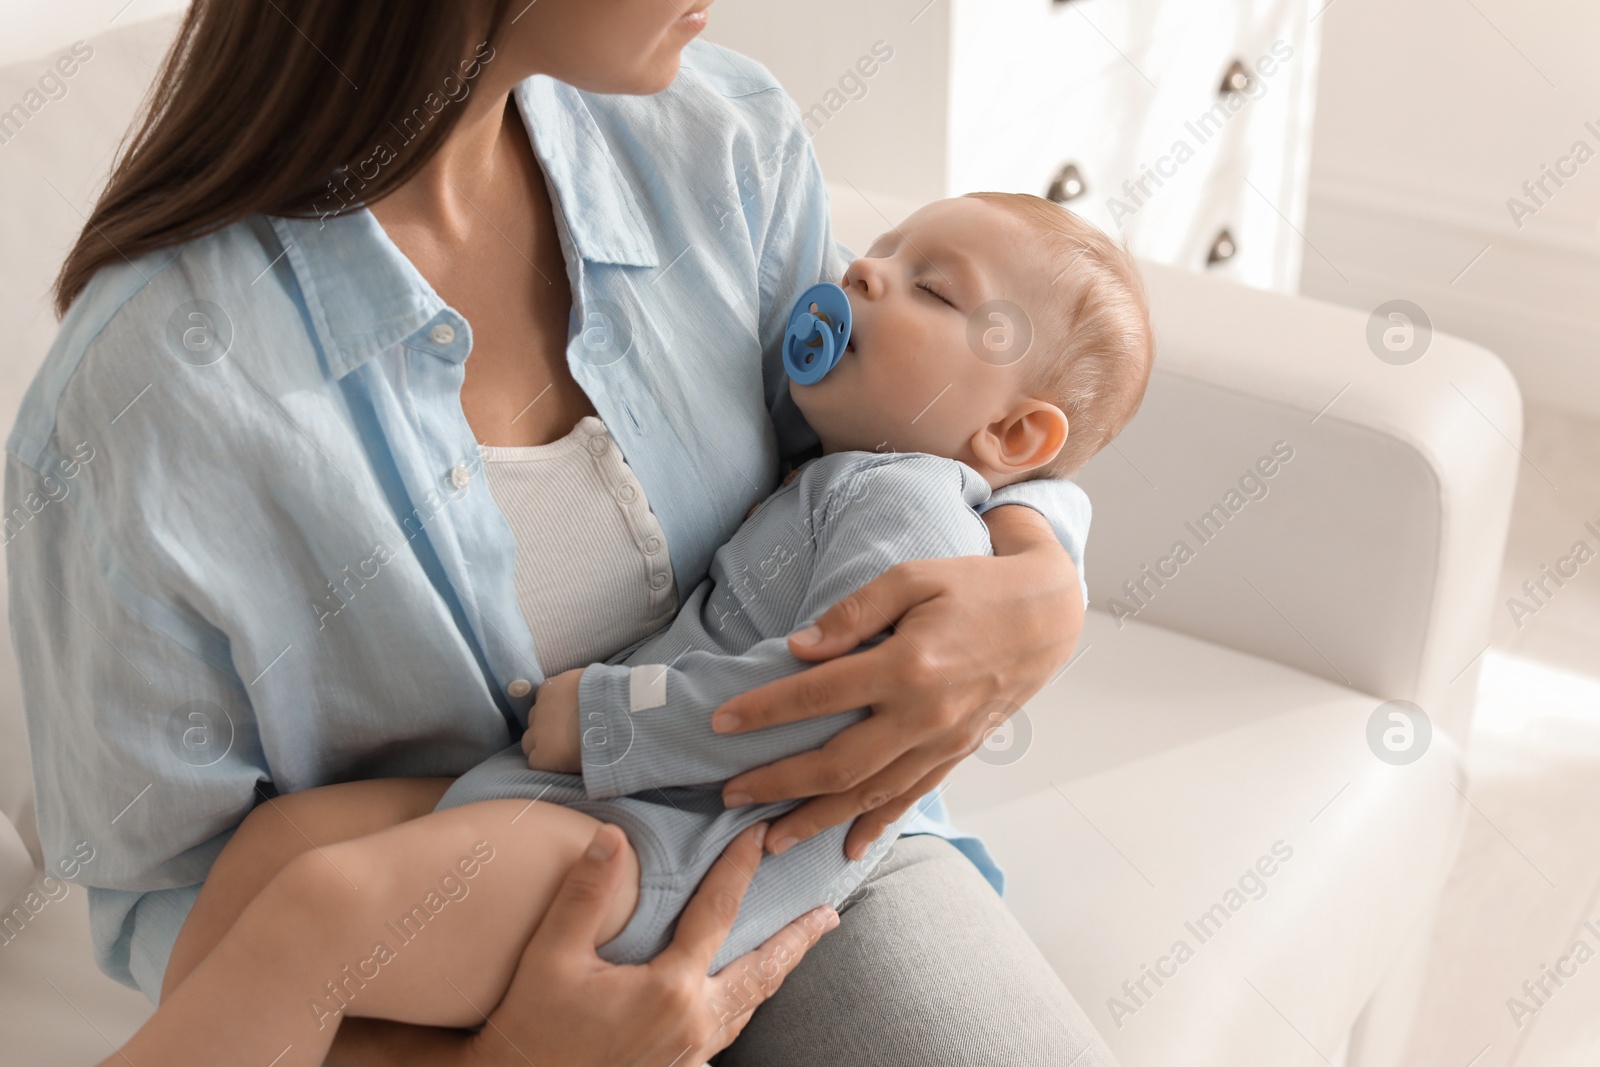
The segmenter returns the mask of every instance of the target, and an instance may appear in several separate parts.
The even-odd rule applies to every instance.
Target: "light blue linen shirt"
[[[47,863],[88,842],[94,856],[83,868],[98,966],[156,1000],[172,943],[215,857],[245,814],[264,797],[343,780],[400,775],[458,775],[520,736],[541,672],[515,593],[513,534],[490,494],[459,398],[472,329],[419,275],[366,209],[324,221],[260,217],[99,272],[69,312],[8,439],[5,499],[11,623],[21,671]],[[514,93],[550,187],[574,303],[567,362],[634,469],[665,532],[678,589],[693,589],[750,507],[773,491],[783,466],[817,444],[789,397],[778,348],[790,304],[808,284],[840,276],[849,254],[831,239],[826,189],[796,108],[762,66],[698,41],[669,90],[651,97],[589,95],[542,76],[524,81]],[[1090,514],[1085,494],[1063,480],[1003,488],[988,504],[1025,503],[1047,516],[1080,570]],[[948,835],[999,885],[982,845],[948,827],[937,803],[911,829]]]

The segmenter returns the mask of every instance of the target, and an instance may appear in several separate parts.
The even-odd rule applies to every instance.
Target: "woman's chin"
[[[555,74],[558,80],[564,81],[583,91],[596,94],[645,96],[657,94],[671,86],[679,71],[681,59],[682,43],[664,39],[657,55],[628,69],[608,72],[599,76],[580,78]]]
[[[651,95],[664,91],[669,88],[676,78],[680,68],[682,48],[682,44],[665,44],[664,49],[667,53],[659,61],[653,62],[640,78],[640,87],[630,91],[637,95]]]

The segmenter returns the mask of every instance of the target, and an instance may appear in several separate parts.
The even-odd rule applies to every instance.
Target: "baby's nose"
[[[876,266],[866,259],[858,259],[846,269],[842,286],[847,292],[854,290],[863,295],[876,295],[881,288]]]

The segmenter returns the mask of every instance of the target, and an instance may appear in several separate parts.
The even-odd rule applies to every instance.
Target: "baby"
[[[648,961],[668,943],[682,907],[720,852],[743,829],[794,808],[796,801],[725,808],[720,784],[740,773],[819,746],[866,713],[860,710],[737,734],[714,730],[714,712],[734,696],[807,667],[787,650],[786,637],[901,560],[991,553],[987,529],[976,510],[997,487],[1028,479],[1071,475],[1115,436],[1141,403],[1154,352],[1140,279],[1130,256],[1103,234],[1053,203],[1021,194],[977,193],[930,204],[878,239],[842,278],[854,319],[849,344],[836,365],[816,384],[789,383],[792,397],[820,439],[823,454],[797,468],[716,553],[707,578],[687,597],[672,624],[605,663],[563,672],[541,684],[524,739],[458,778],[426,820],[446,820],[463,805],[510,802],[509,813],[573,810],[625,830],[639,872],[598,952],[616,964]],[[863,882],[914,810],[890,827],[860,861],[844,855],[845,824],[763,859],[713,972],[819,904],[837,905]],[[291,922],[232,928],[211,956],[254,971],[269,957],[275,970],[315,989],[325,976],[310,962],[297,977],[298,939],[314,940],[318,959],[361,959],[372,950],[373,930],[390,915],[299,929]],[[527,918],[479,913],[473,958],[501,987],[482,990],[498,1001],[527,937]],[[409,1002],[400,982],[390,981],[380,1004],[355,997],[347,1011],[441,1026],[432,985]],[[242,988],[226,978],[206,989],[184,982],[181,1011],[201,1024],[226,1018],[222,992]],[[319,1064],[336,1028],[322,1026],[293,1045],[292,1062]],[[451,951],[438,937],[406,946],[410,966],[427,970],[429,954]],[[562,875],[573,854],[550,843],[541,861]],[[548,843],[532,831],[517,847],[537,851]],[[270,1017],[279,1002],[266,997],[254,1009]],[[303,1019],[283,1018],[283,1029],[305,1028]]]
[[[631,920],[599,954],[616,963],[647,961],[669,942],[674,919],[723,847],[747,826],[776,819],[796,802],[724,808],[721,784],[743,772],[819,747],[866,712],[848,712],[737,734],[715,733],[712,713],[736,695],[807,667],[789,652],[786,637],[899,561],[991,553],[986,526],[975,510],[998,487],[1029,478],[1070,475],[1117,433],[1141,401],[1151,364],[1152,341],[1136,269],[1129,256],[1101,233],[1049,201],[1020,194],[980,193],[930,204],[875,242],[842,279],[853,312],[849,343],[838,363],[816,384],[789,383],[792,397],[821,441],[824,455],[799,466],[714,556],[708,577],[687,597],[672,624],[609,662],[563,672],[541,685],[521,747],[512,747],[461,777],[439,808],[494,798],[543,798],[621,825],[638,855],[643,879]],[[846,822],[763,861],[713,969],[748,951],[810,907],[838,904],[864,880],[916,808],[911,809],[857,862],[845,857]]]

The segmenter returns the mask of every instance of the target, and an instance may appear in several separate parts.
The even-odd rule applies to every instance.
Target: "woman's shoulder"
[[[273,259],[262,235],[272,233],[267,221],[259,216],[167,248],[112,263],[96,272],[63,317],[56,338],[26,391],[6,449],[31,468],[47,461],[51,441],[63,416],[108,427],[119,424],[127,409],[158,385],[181,394],[185,405],[203,404],[209,383],[204,375],[182,373],[182,368],[204,368],[224,358],[241,324],[261,321],[263,308],[286,301],[280,287],[253,284]]]

